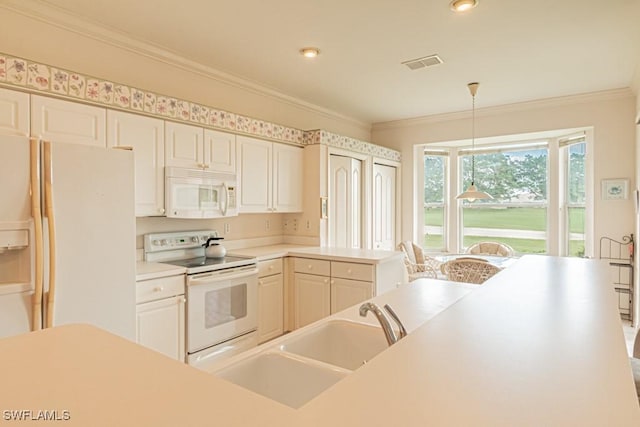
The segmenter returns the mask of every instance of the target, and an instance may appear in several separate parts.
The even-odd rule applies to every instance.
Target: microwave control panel
[[[236,208],[237,204],[236,203],[236,187],[234,186],[229,186],[227,189],[228,192],[229,208]]]

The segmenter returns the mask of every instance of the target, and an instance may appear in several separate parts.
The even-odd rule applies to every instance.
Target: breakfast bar
[[[525,256],[481,285],[468,285],[423,278],[372,299],[375,304],[391,304],[410,333],[296,410],[211,374],[204,373],[98,329],[83,325],[69,325],[0,340],[0,358],[3,385],[0,389],[0,424],[11,424],[13,412],[24,409],[68,411],[69,419],[64,425],[177,426],[223,425],[228,426],[345,426],[349,425],[438,426],[640,426],[640,414],[613,290],[607,285],[608,269],[601,261],[540,256]],[[340,320],[378,325],[374,316],[360,317],[357,305],[232,358],[228,364],[265,352],[271,352],[325,322]]]

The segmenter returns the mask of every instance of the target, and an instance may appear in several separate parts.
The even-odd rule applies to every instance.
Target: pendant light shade
[[[470,203],[478,199],[492,199],[492,197],[487,193],[478,190],[475,185],[475,156],[474,152],[475,144],[475,97],[479,84],[480,83],[475,82],[467,84],[472,97],[472,168],[472,178],[471,183],[467,190],[457,196],[456,199],[468,200]]]

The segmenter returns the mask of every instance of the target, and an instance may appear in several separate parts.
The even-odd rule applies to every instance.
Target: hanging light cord
[[[475,177],[475,149],[474,151],[475,143],[475,95],[472,95],[472,180],[471,185],[474,185]]]

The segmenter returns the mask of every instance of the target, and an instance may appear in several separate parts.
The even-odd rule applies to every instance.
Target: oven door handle
[[[206,273],[199,275],[189,277],[188,281],[188,285],[196,285],[206,283],[211,283],[220,280],[233,280],[251,276],[258,273],[257,267],[250,270],[244,270],[239,272],[219,273],[221,272]]]

